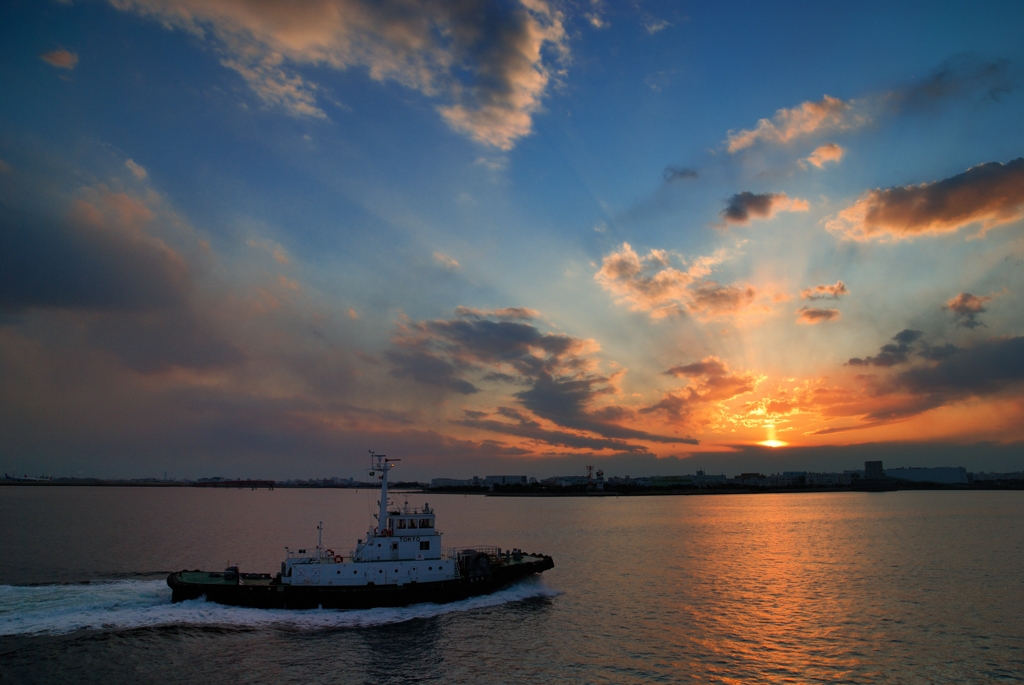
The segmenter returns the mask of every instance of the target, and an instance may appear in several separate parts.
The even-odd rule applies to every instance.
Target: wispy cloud
[[[433,252],[433,260],[442,267],[449,270],[455,270],[461,267],[460,263],[455,259],[450,256],[440,252]]]
[[[326,117],[319,98],[320,86],[295,72],[298,67],[310,65],[341,69],[363,65],[374,80],[392,80],[440,101],[436,109],[451,127],[480,142],[506,151],[532,130],[532,120],[553,78],[557,78],[569,52],[561,15],[542,0],[530,0],[498,5],[472,0],[467,3],[427,2],[410,5],[399,0],[321,0],[301,5],[223,0],[109,0],[117,8],[155,18],[168,27],[183,29],[201,37],[213,36],[224,65],[238,72],[267,105],[279,106],[294,116]]]
[[[943,180],[912,186],[899,186],[869,191],[854,204],[840,212],[825,225],[830,230],[852,240],[887,239],[904,239],[922,235],[954,232],[980,222],[982,233],[994,227],[1020,220],[1024,215],[1024,158],[1018,158],[1005,164],[994,162],[983,163],[955,176]]]
[[[652,36],[673,25],[666,20],[658,18],[652,15],[645,13],[642,17],[642,24],[646,32]]]
[[[125,165],[137,179],[144,180],[147,178],[148,174],[145,168],[135,162],[131,159],[126,160]]]
[[[696,180],[699,176],[698,172],[694,169],[673,165],[668,165],[663,171],[663,177],[666,182],[671,183],[679,181]]]

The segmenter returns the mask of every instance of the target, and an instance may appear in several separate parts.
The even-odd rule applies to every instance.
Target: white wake
[[[384,608],[365,610],[295,610],[255,609],[223,606],[200,599],[172,604],[170,589],[164,580],[132,580],[104,581],[73,585],[24,586],[0,586],[0,636],[44,634],[62,634],[84,629],[103,630],[120,630],[175,625],[212,625],[239,628],[283,627],[305,630],[314,630],[381,625],[500,605],[535,597],[552,597],[561,593],[548,587],[538,577],[522,581],[498,592],[447,604],[422,604],[399,608]]]

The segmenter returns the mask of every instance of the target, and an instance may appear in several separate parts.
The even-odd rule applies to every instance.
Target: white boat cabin
[[[369,528],[365,542],[359,539],[355,548],[346,557],[322,546],[322,522],[319,527],[320,541],[315,550],[287,550],[289,556],[281,565],[281,583],[287,585],[315,586],[400,585],[408,583],[431,582],[457,579],[459,575],[457,560],[442,553],[441,534],[436,529],[434,513],[426,502],[421,509],[410,508],[407,502],[401,510],[387,511],[387,473],[393,465],[378,457],[378,464],[371,474],[380,473],[381,485],[381,505],[378,520],[387,524]]]

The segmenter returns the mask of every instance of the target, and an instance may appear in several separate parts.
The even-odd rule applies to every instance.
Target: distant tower
[[[880,480],[884,478],[885,474],[882,461],[865,461],[865,480]]]

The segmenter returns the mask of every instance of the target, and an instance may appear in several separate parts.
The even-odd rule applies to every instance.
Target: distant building
[[[882,480],[886,475],[882,461],[865,461],[864,476],[865,480]]]
[[[438,488],[441,487],[463,487],[472,485],[471,480],[447,478],[433,478],[430,483],[430,487]]]
[[[968,484],[968,479],[965,467],[935,467],[931,468],[911,467],[889,469],[885,471],[886,475],[891,478],[915,482],[924,482],[942,484]]]
[[[494,475],[484,477],[483,485],[492,489],[497,485],[505,486],[506,485],[522,485],[524,486],[528,484],[528,477],[524,475],[520,476]]]
[[[810,472],[805,475],[805,481],[808,486],[821,486],[832,487],[842,485],[851,485],[851,477],[850,473],[816,473]]]

